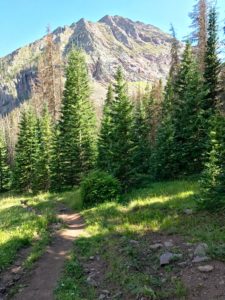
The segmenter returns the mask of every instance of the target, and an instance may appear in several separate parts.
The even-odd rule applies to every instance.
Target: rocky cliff
[[[171,36],[163,32],[159,29],[151,25],[147,25],[140,22],[136,22],[119,16],[106,16],[97,22],[92,22],[82,19],[70,26],[59,27],[53,33],[53,40],[60,45],[60,50],[65,60],[69,51],[74,44],[80,47],[86,52],[89,71],[92,82],[93,94],[93,98],[97,106],[101,106],[104,98],[107,83],[112,80],[117,67],[121,65],[129,82],[152,82],[161,77],[164,81],[168,73],[170,57]],[[45,44],[44,37],[37,41],[17,50],[3,58],[0,58],[0,114],[5,114],[26,100],[30,98],[32,78],[35,78],[37,60]]]

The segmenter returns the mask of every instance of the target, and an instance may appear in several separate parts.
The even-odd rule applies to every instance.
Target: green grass
[[[36,197],[5,195],[2,196],[0,200],[0,269],[3,270],[11,263],[12,263],[17,253],[21,248],[34,245],[32,250],[28,259],[31,263],[39,251],[40,254],[42,248],[49,238],[48,235],[48,227],[49,223],[53,222],[55,217],[54,214],[54,201],[49,201],[49,194],[43,194]],[[38,214],[33,211],[29,211],[21,205],[20,201],[25,199],[29,201],[29,205],[30,205],[37,210]]]
[[[81,210],[83,205],[82,202],[80,195],[80,191],[79,189],[75,189],[71,191],[67,191],[63,193],[57,194],[56,194],[53,196],[52,197],[56,199],[58,202],[62,202],[63,203],[70,208],[75,211],[79,211]]]
[[[114,202],[105,203],[92,208],[81,211],[88,227],[83,236],[76,240],[71,256],[66,265],[65,270],[56,290],[56,298],[62,300],[72,299],[81,300],[89,300],[98,299],[101,290],[108,289],[116,299],[126,298],[131,300],[142,297],[150,299],[185,299],[186,289],[181,280],[174,277],[173,265],[163,269],[159,268],[158,254],[148,252],[149,246],[154,236],[162,232],[169,235],[176,234],[184,237],[187,242],[193,242],[205,241],[209,246],[209,255],[218,259],[225,260],[225,219],[222,213],[216,215],[198,211],[196,207],[196,200],[199,195],[199,187],[196,181],[174,181],[176,182],[155,183],[146,188],[136,190],[124,196],[120,203]],[[29,255],[24,262],[25,267],[29,268],[42,254],[50,240],[49,224],[56,221],[55,209],[59,203],[63,203],[75,210],[82,210],[82,203],[79,189],[59,194],[42,194],[34,197],[26,196],[3,195],[0,199],[0,267],[2,271],[13,262],[20,248],[31,246]],[[97,289],[86,283],[88,274],[86,269],[92,267],[101,272]],[[25,210],[19,202],[23,199],[27,199],[36,212]],[[194,213],[190,215],[183,214],[186,208],[192,208]],[[89,259],[93,256],[100,256],[100,261]],[[159,274],[163,271],[163,276]]]
[[[19,196],[7,194],[1,196],[0,201],[0,271],[3,270],[13,262],[19,250],[22,248],[31,246],[30,252],[24,263],[25,267],[30,268],[35,261],[40,257],[51,239],[49,228],[50,224],[56,221],[55,209],[58,203],[70,204],[73,209],[80,209],[81,205],[81,201],[77,195],[77,191],[66,192],[59,194],[53,194],[47,193],[36,196]],[[28,200],[29,205],[35,210],[29,211],[22,206],[20,202],[22,200]]]
[[[123,197],[123,203],[110,202],[102,204],[82,212],[87,224],[86,234],[75,241],[72,257],[67,263],[64,275],[59,283],[56,293],[56,297],[61,300],[72,299],[82,300],[87,299],[98,299],[100,292],[86,283],[87,275],[82,267],[90,265],[90,256],[100,255],[103,265],[95,266],[102,274],[100,285],[102,290],[110,286],[111,292],[121,291],[129,299],[135,299],[139,297],[149,297],[149,299],[184,299],[187,290],[179,279],[174,280],[172,275],[173,267],[165,268],[163,278],[160,276],[158,256],[148,255],[147,251],[149,244],[149,235],[163,232],[168,235],[173,234],[182,235],[187,242],[195,242],[204,241],[210,246],[210,256],[225,259],[225,239],[224,230],[225,222],[224,215],[214,215],[204,212],[198,212],[196,208],[196,201],[199,191],[199,185],[193,181],[174,181],[176,182],[156,183],[147,188],[136,190]],[[185,215],[183,210],[190,207],[195,212],[191,215]],[[137,241],[139,246],[137,247],[130,243],[131,239]],[[79,272],[75,273],[78,267]],[[147,266],[151,266],[150,271]]]

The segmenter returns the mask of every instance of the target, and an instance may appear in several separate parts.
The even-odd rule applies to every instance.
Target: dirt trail
[[[32,273],[31,273],[29,278],[27,278],[25,283],[26,287],[12,299],[17,300],[49,300],[54,299],[53,295],[54,289],[55,289],[66,259],[68,256],[72,248],[73,242],[83,231],[85,226],[82,217],[78,214],[65,213],[57,216],[67,225],[67,228],[56,232],[51,245],[47,247],[45,254],[41,257]]]

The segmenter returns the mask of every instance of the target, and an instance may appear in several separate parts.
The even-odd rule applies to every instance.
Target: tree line
[[[120,181],[124,191],[137,187],[153,180],[167,180],[201,175],[201,184],[202,190],[200,203],[203,207],[213,209],[224,206],[225,180],[225,128],[224,102],[225,88],[225,73],[219,54],[218,16],[215,6],[209,6],[205,0],[198,0],[191,15],[193,32],[188,38],[182,55],[180,55],[180,44],[176,38],[175,31],[172,26],[171,65],[165,88],[160,80],[151,86],[147,85],[144,91],[139,90],[134,100],[129,96],[126,82],[121,68],[117,69],[114,82],[109,85],[104,107],[100,130],[97,129],[96,118],[90,98],[90,89],[87,68],[84,55],[79,49],[74,49],[70,52],[65,74],[66,78],[60,112],[54,106],[55,100],[53,96],[38,116],[33,110],[26,110],[22,114],[12,169],[8,166],[7,147],[2,138],[0,142],[0,190],[7,190],[11,187],[19,192],[57,190],[67,189],[78,185],[88,172],[94,169],[100,169],[112,175]]]

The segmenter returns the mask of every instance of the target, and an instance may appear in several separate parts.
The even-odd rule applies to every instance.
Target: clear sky
[[[12,51],[43,36],[46,30],[48,23],[53,30],[59,26],[69,25],[83,17],[92,21],[97,21],[106,14],[113,15],[119,15],[154,25],[168,32],[171,21],[176,29],[178,37],[181,39],[188,33],[190,21],[188,15],[191,10],[195,0],[0,0],[0,56],[6,55]],[[217,0],[220,14],[220,20],[225,19],[225,0]],[[222,20],[220,24],[222,27]]]

